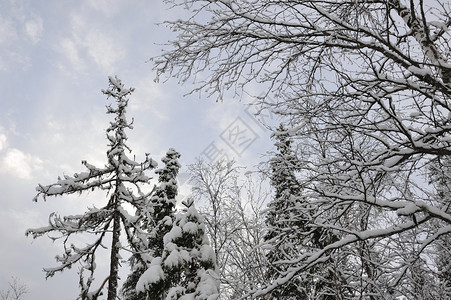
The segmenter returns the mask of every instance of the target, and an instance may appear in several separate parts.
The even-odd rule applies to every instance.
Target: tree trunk
[[[113,231],[112,244],[110,258],[110,270],[108,290],[108,295],[107,300],[117,300],[118,277],[119,255],[119,248],[120,226],[120,216],[118,212],[114,212],[113,223]]]

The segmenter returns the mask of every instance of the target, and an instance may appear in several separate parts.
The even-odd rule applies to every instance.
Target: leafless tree
[[[24,295],[29,293],[29,291],[28,287],[17,278],[16,277],[12,277],[12,281],[8,282],[8,288],[5,290],[0,291],[0,299],[3,300],[22,300]]]
[[[257,84],[266,93],[256,96],[265,107],[284,117],[288,128],[287,133],[297,141],[299,158],[303,165],[299,171],[301,183],[316,203],[316,213],[311,225],[340,233],[340,239],[317,251],[304,254],[293,260],[293,268],[265,289],[255,291],[254,296],[264,294],[324,260],[337,248],[351,255],[348,281],[355,286],[355,295],[384,298],[403,296],[409,297],[407,285],[412,284],[414,269],[433,275],[438,266],[426,258],[439,241],[449,238],[451,231],[450,201],[437,196],[437,188],[429,182],[430,166],[435,159],[451,155],[451,46],[451,2],[441,1],[373,0],[337,1],[333,0],[259,1],[248,0],[186,1],[167,0],[172,5],[182,5],[192,12],[189,18],[165,23],[179,34],[170,49],[154,60],[158,79],[165,74],[177,77],[182,82],[195,81],[194,91],[205,91],[222,99],[230,89],[239,96],[244,90],[250,94]],[[412,243],[404,253],[402,241]]]
[[[260,178],[248,173],[247,176],[242,174],[242,168],[238,167],[234,161],[220,160],[212,163],[208,163],[202,160],[197,160],[194,164],[190,165],[191,181],[193,185],[193,195],[199,202],[199,210],[204,216],[207,229],[216,256],[221,282],[221,299],[233,299],[245,295],[249,290],[263,285],[266,262],[263,252],[258,246],[263,240],[264,230],[262,214],[262,209],[267,200],[268,192]]]

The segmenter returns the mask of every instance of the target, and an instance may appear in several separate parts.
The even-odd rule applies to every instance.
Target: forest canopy
[[[315,270],[317,265],[333,266],[335,280],[342,280],[346,288],[334,294],[347,298],[356,296],[381,297],[434,298],[449,294],[449,265],[443,263],[443,257],[449,257],[447,246],[451,229],[450,200],[445,191],[449,190],[450,120],[451,112],[450,3],[441,1],[405,1],[399,0],[363,1],[256,1],[236,0],[194,1],[165,1],[171,5],[185,7],[191,14],[186,19],[165,22],[178,36],[161,56],[154,59],[157,79],[172,75],[184,83],[195,81],[193,91],[205,91],[221,100],[230,91],[237,96],[257,90],[266,92],[253,95],[263,107],[279,115],[285,126],[283,130],[274,129],[276,136],[287,135],[292,141],[297,163],[291,164],[301,189],[298,206],[300,212],[291,214],[293,221],[302,216],[303,228],[300,234],[309,248],[288,253],[277,263],[287,265],[269,285],[249,293],[257,296],[270,292]],[[314,231],[335,236],[328,243],[315,250],[310,241]]]

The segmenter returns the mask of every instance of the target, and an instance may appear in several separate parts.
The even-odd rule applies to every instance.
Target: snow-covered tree
[[[444,234],[439,237],[434,253],[435,261],[437,266],[438,288],[436,289],[440,291],[440,298],[446,299],[451,297],[451,236],[446,234],[446,227],[444,228],[436,228],[440,231],[444,231]],[[437,200],[440,204],[443,210],[451,214],[451,159],[448,157],[437,158],[430,166],[430,183],[435,187]],[[441,223],[437,223],[436,226],[440,227]]]
[[[291,141],[284,128],[281,124],[276,135],[275,134],[277,152],[274,157],[270,160],[271,176],[271,184],[274,190],[274,199],[269,202],[265,222],[267,231],[264,237],[266,244],[267,251],[266,256],[270,266],[267,271],[266,275],[269,280],[275,280],[289,268],[283,261],[289,261],[303,252],[302,246],[306,232],[306,226],[310,221],[311,216],[305,212],[302,206],[306,204],[306,199],[302,197],[301,188],[295,175],[297,160],[291,148]],[[270,295],[272,299],[308,299],[310,294],[308,290],[310,288],[308,283],[300,277],[297,278],[285,286],[273,290]]]
[[[176,214],[176,218],[171,229],[163,238],[164,248],[161,256],[153,258],[151,264],[138,281],[137,290],[140,292],[150,291],[154,295],[151,290],[156,289],[158,292],[158,299],[175,300],[192,300],[196,299],[203,300],[211,300],[216,299],[219,295],[219,285],[217,280],[215,258],[214,252],[209,243],[202,217],[194,207],[193,200],[190,199],[182,204],[186,207],[182,213]]]
[[[262,286],[265,281],[264,275],[266,266],[265,259],[262,249],[258,246],[262,240],[264,228],[263,221],[261,217],[263,205],[267,200],[268,192],[263,186],[261,178],[257,178],[249,172],[244,175],[240,172],[243,168],[237,166],[235,161],[222,159],[209,163],[199,159],[188,167],[191,175],[192,193],[198,204],[198,209],[205,220],[206,229],[215,253],[221,285],[221,299],[237,299],[258,286]]]
[[[148,263],[150,263],[153,257],[161,257],[164,249],[163,238],[171,229],[175,218],[174,214],[175,212],[176,198],[178,191],[176,178],[180,168],[180,164],[178,161],[180,154],[171,147],[162,160],[164,167],[155,171],[159,176],[158,185],[149,201],[148,207],[152,208],[144,211],[138,211],[137,214],[143,214],[141,228],[148,236],[143,247],[148,255]],[[132,272],[128,276],[123,287],[123,295],[125,300],[136,300],[145,298],[145,293],[136,293],[136,285],[140,277],[147,268],[147,264],[143,263],[139,258],[143,255],[139,253],[131,256],[130,261]],[[151,300],[159,296],[161,291],[154,289],[146,292]]]
[[[267,271],[266,275],[270,281],[274,281],[293,267],[293,262],[297,257],[317,249],[321,249],[338,239],[335,233],[318,227],[314,225],[314,218],[317,213],[316,207],[301,186],[296,176],[299,161],[293,150],[292,140],[283,124],[281,124],[273,135],[277,151],[271,159],[270,164],[271,173],[270,177],[272,186],[274,190],[274,198],[269,202],[265,218],[266,232],[264,237],[267,259],[271,266]],[[320,267],[313,268],[301,273],[288,283],[271,291],[270,296],[274,299],[334,299],[346,293],[347,289],[343,283],[340,273],[335,270],[334,255],[330,255],[328,260],[322,263]]]
[[[176,178],[181,166],[178,160],[181,155],[171,147],[162,161],[165,165],[165,167],[156,171],[159,176],[159,185],[151,199],[152,209],[153,207],[152,218],[152,222],[155,224],[149,224],[150,229],[149,244],[153,252],[153,257],[161,256],[164,248],[163,238],[172,228],[176,203],[176,197],[178,193],[177,180]]]
[[[59,265],[52,268],[45,268],[46,277],[50,277],[59,272],[77,265],[79,266],[81,292],[79,298],[84,299],[97,299],[106,281],[108,281],[108,300],[117,300],[119,262],[121,250],[126,249],[135,253],[144,253],[142,246],[146,235],[139,232],[140,218],[130,215],[126,207],[131,207],[138,211],[146,211],[148,196],[142,188],[149,184],[149,177],[145,174],[147,170],[155,168],[157,164],[146,153],[146,159],[141,164],[128,156],[131,151],[127,144],[126,129],[133,129],[132,124],[126,120],[126,109],[129,101],[128,97],[133,92],[133,88],[127,89],[117,77],[109,77],[109,88],[102,93],[115,99],[117,106],[107,105],[107,113],[116,116],[106,131],[108,140],[107,163],[104,167],[97,167],[85,161],[81,162],[86,168],[86,172],[76,173],[72,176],[65,175],[58,178],[57,182],[49,185],[38,185],[35,201],[42,197],[45,201],[49,196],[62,196],[77,193],[86,193],[93,190],[106,191],[107,195],[105,203],[102,207],[91,206],[84,214],[61,216],[56,213],[50,214],[48,226],[27,230],[26,235],[30,235],[34,238],[47,235],[53,240],[63,240],[64,253],[55,257]],[[90,292],[90,287],[93,281],[97,262],[96,255],[100,249],[106,247],[108,240],[107,236],[111,236],[110,263],[109,274],[99,289]],[[91,236],[93,241],[78,247],[72,240],[79,234],[86,234]],[[121,233],[125,233],[125,238],[129,245],[122,245],[120,239]]]
[[[264,94],[255,95],[266,108],[271,108],[290,125],[290,134],[297,143],[300,172],[304,186],[322,214],[315,217],[314,224],[317,228],[330,229],[340,232],[339,240],[315,251],[299,255],[289,272],[275,282],[285,283],[321,263],[336,249],[349,253],[350,263],[344,271],[358,297],[407,297],[404,284],[413,258],[404,259],[399,241],[413,241],[415,245],[410,245],[417,258],[431,253],[451,231],[451,214],[436,196],[433,186],[429,182],[429,166],[436,158],[451,156],[451,58],[450,3],[445,1],[367,0],[345,1],[315,0],[282,1],[216,0],[167,0],[171,4],[185,7],[193,12],[184,20],[168,21],[168,25],[179,34],[171,49],[155,60],[157,76],[172,75],[183,81],[202,78],[194,89],[206,91],[222,98],[229,89],[236,93],[260,91]],[[277,288],[274,284],[264,292]]]
[[[222,271],[226,263],[224,260],[225,256],[224,253],[227,247],[231,233],[235,231],[241,225],[237,222],[232,222],[236,213],[232,208],[239,188],[238,179],[238,168],[233,161],[222,159],[209,164],[199,158],[195,163],[189,166],[189,170],[191,175],[192,190],[193,196],[197,201],[200,211],[205,218],[206,228],[208,234],[211,240],[212,247],[215,252],[219,269]]]
[[[438,272],[439,284],[439,288],[440,294],[443,299],[450,298],[451,296],[451,239],[445,236],[441,238],[438,244],[437,249],[437,255],[436,262],[439,267]]]

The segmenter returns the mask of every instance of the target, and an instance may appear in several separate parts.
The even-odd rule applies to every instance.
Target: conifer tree
[[[149,240],[149,246],[153,251],[153,256],[156,257],[162,255],[164,245],[163,242],[163,237],[171,230],[174,219],[174,211],[176,203],[176,197],[178,193],[178,187],[176,178],[181,167],[179,162],[180,154],[171,147],[162,161],[165,165],[165,167],[156,171],[159,176],[159,181],[160,185],[151,199],[151,203],[153,208],[153,216],[152,220],[155,225],[149,225],[151,228]]]
[[[148,291],[157,290],[161,298],[152,298],[150,299],[183,300],[193,299],[204,300],[211,300],[216,299],[219,295],[219,285],[217,278],[214,252],[210,245],[205,231],[205,227],[203,218],[194,207],[192,198],[182,203],[185,207],[184,212],[176,215],[176,218],[170,231],[163,237],[164,247],[161,257],[154,258],[150,266],[141,277],[137,285],[138,291]]]
[[[434,226],[441,231],[435,249],[435,262],[437,270],[438,286],[434,289],[440,293],[436,298],[446,299],[451,297],[451,238],[449,234],[451,231],[451,227],[444,227],[438,223]],[[441,158],[436,158],[430,166],[430,181],[429,183],[433,185],[435,190],[432,195],[440,205],[443,211],[447,213],[451,213],[451,174],[451,159],[448,157],[443,157]],[[431,284],[426,288],[431,290]]]
[[[90,207],[84,214],[78,215],[60,216],[56,213],[50,214],[48,226],[35,229],[28,229],[25,235],[30,235],[34,238],[53,233],[59,233],[50,237],[54,240],[63,240],[64,253],[55,257],[59,265],[53,268],[45,268],[46,277],[51,277],[57,272],[70,268],[79,263],[80,284],[81,290],[79,299],[97,299],[104,285],[108,280],[108,300],[117,300],[117,294],[120,251],[125,248],[136,253],[142,253],[142,245],[145,235],[140,234],[135,230],[140,222],[139,218],[130,215],[124,207],[124,203],[138,211],[146,211],[146,200],[149,196],[143,192],[142,187],[148,184],[150,179],[144,172],[158,165],[146,154],[145,162],[139,163],[130,158],[128,154],[132,150],[126,145],[127,137],[125,130],[133,128],[132,124],[126,120],[126,110],[128,103],[128,96],[133,92],[133,88],[127,89],[118,78],[109,77],[109,89],[101,91],[108,97],[114,98],[117,106],[107,105],[107,113],[115,116],[114,120],[106,131],[109,143],[107,153],[107,164],[100,168],[82,160],[82,164],[86,167],[87,171],[68,176],[59,177],[56,183],[48,185],[38,185],[34,202],[41,198],[46,199],[50,196],[63,196],[76,193],[83,193],[93,190],[107,191],[106,204],[100,208]],[[110,264],[109,275],[98,289],[90,292],[90,287],[94,279],[94,274],[96,267],[96,253],[105,246],[111,234]],[[94,241],[86,245],[77,246],[72,242],[74,237],[81,233],[94,235]],[[125,231],[128,246],[121,245],[120,236]],[[85,272],[89,273],[87,279]]]
[[[274,189],[274,198],[268,205],[268,210],[265,222],[267,226],[267,232],[264,238],[269,247],[269,249],[266,255],[270,266],[266,275],[269,280],[275,280],[281,273],[286,271],[287,266],[280,262],[289,260],[300,254],[302,250],[303,232],[305,232],[305,224],[309,221],[308,216],[301,209],[302,202],[301,188],[295,176],[296,158],[291,148],[291,141],[282,123],[275,134],[277,152],[270,162],[271,172],[271,184]],[[296,281],[292,281],[286,285],[273,290],[270,295],[274,299],[307,299],[308,294],[303,285],[298,282],[301,278],[296,278]]]
[[[271,173],[271,184],[274,189],[274,198],[268,205],[268,210],[265,221],[267,227],[267,231],[264,237],[268,250],[266,256],[270,266],[266,275],[270,281],[276,280],[281,275],[285,275],[298,257],[315,249],[322,249],[329,244],[338,240],[335,233],[315,225],[315,216],[317,212],[315,207],[308,198],[299,183],[295,173],[299,162],[292,148],[292,141],[286,128],[281,124],[274,135],[277,152],[270,161]],[[342,279],[340,273],[332,269],[336,263],[331,256],[327,265],[312,268],[292,278],[288,283],[279,286],[271,291],[271,299],[333,299],[340,293],[346,292],[341,283]]]
[[[141,254],[133,254],[129,261],[133,270],[128,276],[124,284],[122,292],[125,300],[135,300],[144,299],[146,292],[136,293],[136,285],[140,277],[147,268],[148,263],[155,257],[161,257],[163,250],[163,236],[170,231],[175,217],[174,212],[176,203],[177,189],[177,183],[176,178],[180,168],[180,164],[178,160],[181,155],[171,147],[162,161],[166,165],[161,169],[156,170],[155,173],[159,174],[159,184],[155,189],[155,191],[150,199],[148,206],[152,208],[138,213],[149,213],[141,218],[142,222],[141,226],[142,230],[148,233],[145,246],[145,250],[148,255],[147,263],[140,261]],[[161,291],[155,289],[151,291],[146,291],[150,299],[157,298]]]

